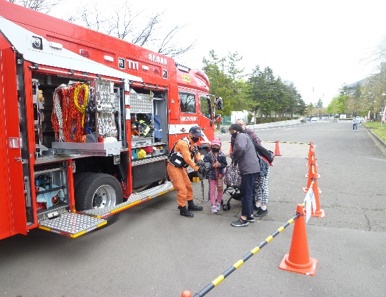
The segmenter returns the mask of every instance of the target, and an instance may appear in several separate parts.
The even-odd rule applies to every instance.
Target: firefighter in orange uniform
[[[180,211],[180,215],[188,217],[193,217],[194,215],[192,211],[202,211],[204,207],[193,204],[193,188],[186,169],[190,165],[194,171],[199,171],[199,166],[203,164],[201,157],[196,144],[202,135],[201,130],[197,125],[190,128],[188,136],[185,137],[177,141],[174,145],[170,153],[168,158],[167,171],[170,179],[177,193],[178,208]]]

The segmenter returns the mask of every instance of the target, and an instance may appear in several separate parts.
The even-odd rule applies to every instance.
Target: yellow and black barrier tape
[[[194,297],[200,297],[204,296],[213,289],[217,286],[227,277],[233,272],[237,269],[241,267],[245,262],[258,252],[266,245],[273,240],[276,236],[287,228],[291,224],[301,216],[298,212],[297,214],[280,227],[257,246],[251,250],[251,251],[225,271],[222,275],[219,276],[203,289],[199,292],[194,295]]]
[[[310,143],[304,142],[300,142],[284,141],[262,141],[262,143],[274,143],[278,142],[279,143],[294,144],[306,145],[310,145]]]

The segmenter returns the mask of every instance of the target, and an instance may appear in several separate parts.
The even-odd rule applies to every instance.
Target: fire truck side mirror
[[[220,97],[216,97],[214,102],[216,106],[217,111],[218,110],[222,110],[223,106],[223,99]]]

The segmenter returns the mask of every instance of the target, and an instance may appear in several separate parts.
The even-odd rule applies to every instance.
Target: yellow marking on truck
[[[88,233],[85,231],[81,231],[81,232],[74,234],[70,235],[71,238],[76,238],[80,236],[86,234],[84,233]]]
[[[101,222],[101,223],[97,225],[97,228],[101,227],[107,224],[107,221],[103,221],[105,222]]]

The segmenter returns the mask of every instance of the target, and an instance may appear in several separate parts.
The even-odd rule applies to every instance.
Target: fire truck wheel
[[[111,175],[107,174],[99,173],[89,173],[77,186],[75,190],[76,209],[80,211],[85,210],[100,208],[110,207],[123,202],[123,198],[122,189],[117,179]],[[118,213],[107,218],[108,224],[114,223],[118,217]]]
[[[94,173],[91,172],[82,172],[78,173],[75,173],[74,178],[74,190],[76,189],[78,185],[82,182],[82,180],[88,176],[89,175]]]

